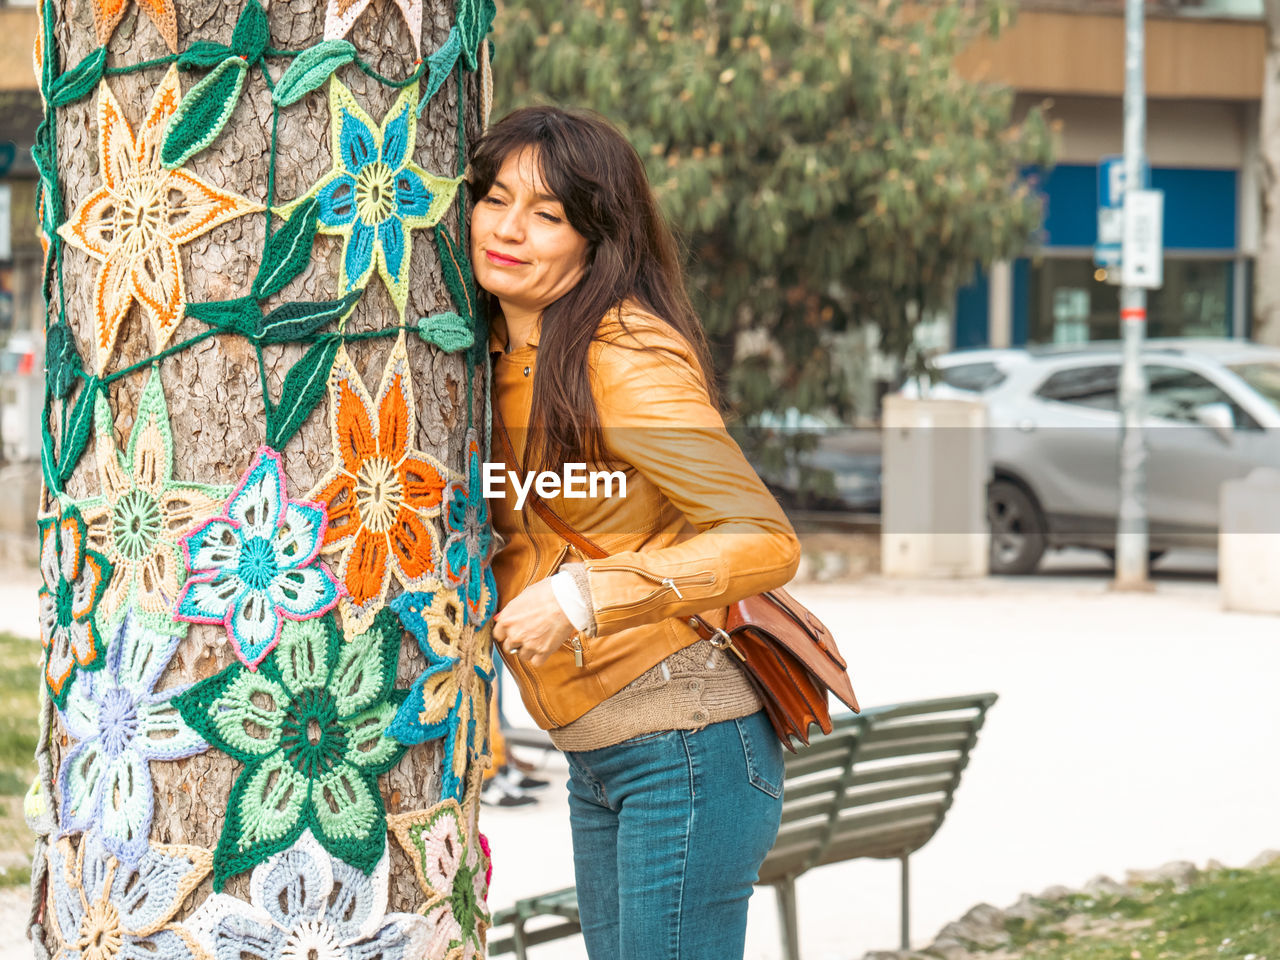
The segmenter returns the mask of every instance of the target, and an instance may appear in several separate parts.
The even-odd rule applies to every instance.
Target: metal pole
[[[1122,421],[1115,582],[1115,589],[1145,589],[1148,584],[1148,532],[1146,498],[1146,467],[1147,449],[1141,421],[1146,400],[1146,380],[1141,361],[1146,322],[1146,289],[1124,284],[1120,295],[1123,359],[1120,378],[1120,405]],[[1124,167],[1126,208],[1133,190],[1143,189],[1145,141],[1144,22],[1143,0],[1126,0],[1125,88],[1124,101]]]

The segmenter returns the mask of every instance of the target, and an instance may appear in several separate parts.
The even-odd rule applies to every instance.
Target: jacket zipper
[[[621,609],[646,604],[657,598],[666,592],[674,592],[679,600],[685,600],[684,595],[672,577],[661,577],[641,567],[626,565],[618,565],[594,572],[600,573],[618,571],[631,572],[659,584],[659,587],[639,599],[608,606],[602,609]],[[695,574],[679,578],[686,585],[699,586],[712,584],[715,580],[715,574],[709,573]]]

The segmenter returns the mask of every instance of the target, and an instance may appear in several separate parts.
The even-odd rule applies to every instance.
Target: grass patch
[[[23,817],[22,800],[36,772],[34,756],[38,734],[40,685],[43,681],[43,651],[38,641],[0,632],[0,737],[0,865],[0,888],[20,885],[29,881],[29,868],[13,864],[32,855],[33,839]]]
[[[1225,869],[1206,873],[1187,889],[1177,890],[1171,883],[1146,885],[1132,896],[1095,897],[1079,894],[1047,905],[1050,912],[1033,923],[1011,922],[1008,927],[1014,953],[1029,960],[1215,960],[1280,960],[1280,863],[1256,870]]]

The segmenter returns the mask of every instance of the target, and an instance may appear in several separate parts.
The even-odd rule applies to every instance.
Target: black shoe
[[[537,803],[537,799],[507,781],[500,771],[483,783],[481,794],[481,803],[487,806],[506,807],[517,807]]]

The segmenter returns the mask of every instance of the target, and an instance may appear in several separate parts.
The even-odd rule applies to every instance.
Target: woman
[[[516,111],[494,126],[477,145],[471,165],[471,251],[477,283],[491,298],[495,459],[519,477],[576,463],[613,472],[611,489],[522,501],[510,477],[493,504],[493,523],[507,543],[493,561],[501,602],[492,634],[531,714],[568,758],[573,851],[584,939],[593,960],[725,960],[743,954],[748,896],[780,823],[782,750],[747,679],[731,657],[700,638],[688,621],[694,613],[722,626],[726,604],[786,582],[795,572],[799,548],[790,524],[725,431],[715,404],[706,342],[684,291],[675,244],[662,219],[638,156],[617,130],[595,115],[540,106]]]

